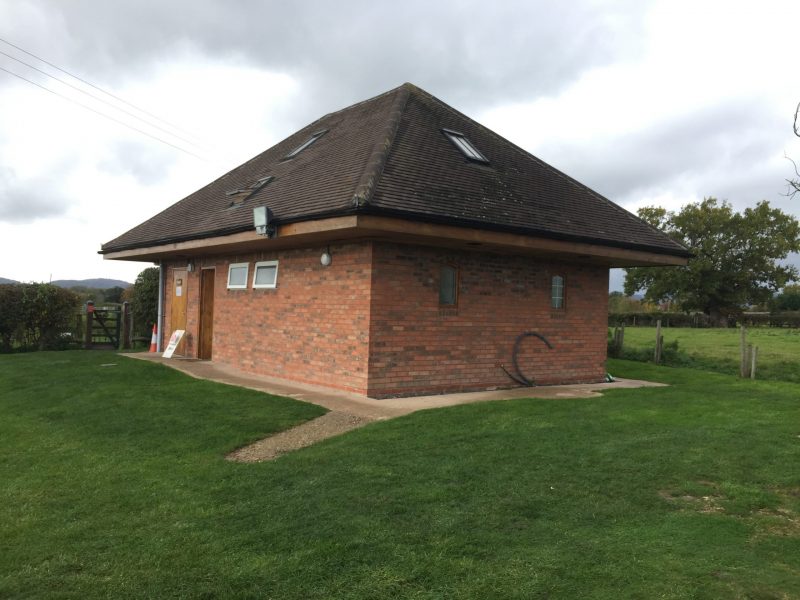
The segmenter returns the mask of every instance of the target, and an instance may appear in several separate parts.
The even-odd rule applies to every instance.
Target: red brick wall
[[[323,248],[262,253],[195,260],[195,270],[188,274],[184,292],[188,294],[186,355],[197,356],[200,268],[215,267],[213,360],[252,372],[344,389],[381,397],[516,386],[499,365],[512,372],[512,348],[518,334],[535,330],[548,338],[555,348],[549,351],[540,340],[529,338],[522,343],[518,361],[525,376],[543,384],[601,381],[605,373],[608,269],[539,261],[529,258],[372,242],[331,245],[333,263],[325,269],[318,261]],[[439,275],[442,264],[458,266],[460,278],[457,309],[439,307]],[[279,260],[277,289],[251,289],[255,261]],[[249,262],[247,290],[226,289],[229,263]],[[566,278],[566,307],[562,310],[550,310],[550,277],[558,273]],[[185,262],[169,264],[166,286],[166,341],[172,328],[169,322],[174,267],[185,267]]]
[[[529,258],[376,243],[373,248],[372,301],[371,305],[369,395],[374,397],[473,390],[515,385],[499,366],[504,365],[512,373],[512,352],[516,336],[527,331],[535,331],[545,336],[555,346],[551,351],[538,339],[526,338],[521,345],[519,364],[524,375],[538,383],[547,384],[602,381],[605,371],[607,321],[608,269],[542,262]],[[445,263],[459,269],[459,293],[457,308],[439,308],[439,271]],[[550,310],[551,275],[562,274],[566,281],[566,304],[563,310]]]
[[[196,357],[199,313],[199,273],[201,268],[216,267],[212,359],[251,372],[366,393],[367,382],[369,298],[371,245],[365,243],[330,246],[334,261],[327,269],[319,263],[323,248],[256,253],[195,261],[195,269],[188,277],[187,355]],[[255,261],[278,260],[277,289],[252,289],[252,280]],[[227,290],[228,264],[249,262],[248,289]],[[170,271],[167,287],[167,304],[171,301],[172,277]],[[170,306],[166,306],[165,314],[169,317]]]

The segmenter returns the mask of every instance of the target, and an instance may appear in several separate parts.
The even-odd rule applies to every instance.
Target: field
[[[740,333],[738,329],[661,328],[666,350],[665,363],[669,365],[690,367],[735,375],[739,373],[740,347]],[[800,329],[762,328],[752,328],[748,331],[748,342],[758,347],[757,379],[792,381],[800,384]],[[652,360],[655,338],[655,327],[626,327],[623,358]],[[669,348],[670,343],[677,342],[677,351]]]
[[[791,383],[742,381],[724,375],[615,360],[608,367],[615,375],[669,381],[671,387],[610,391],[600,399],[513,400],[426,411],[369,426],[263,464],[233,464],[223,455],[239,445],[321,414],[322,409],[296,401],[192,379],[163,367],[101,351],[3,355],[0,364],[0,598],[183,597],[226,598],[796,598],[800,585],[800,386]]]

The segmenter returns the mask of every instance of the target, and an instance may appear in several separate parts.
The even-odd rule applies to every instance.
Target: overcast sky
[[[784,154],[800,159],[800,140],[792,135],[792,117],[800,95],[796,26],[800,19],[800,2],[762,0],[758,2],[648,1],[495,2],[365,1],[272,2],[208,0],[0,0],[0,67],[57,93],[51,93],[0,70],[0,276],[23,281],[107,277],[131,281],[147,264],[104,260],[96,253],[102,245],[323,114],[411,81],[628,209],[654,204],[673,209],[710,195],[727,200],[740,209],[765,199],[800,218],[800,199],[783,196],[793,167]],[[126,105],[28,55],[24,49],[130,103]],[[61,78],[69,87],[18,61]]]

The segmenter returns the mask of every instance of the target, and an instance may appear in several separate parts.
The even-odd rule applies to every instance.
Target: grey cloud
[[[63,171],[51,172],[52,177],[20,180],[12,169],[0,167],[0,221],[12,223],[27,223],[46,218],[50,218],[65,214],[69,206],[69,202],[58,189],[59,176]]]
[[[785,144],[787,123],[754,105],[739,102],[700,110],[670,121],[661,122],[639,132],[581,143],[579,147],[562,144],[552,144],[538,149],[540,157],[569,173],[599,192],[620,203],[633,202],[643,195],[694,186],[698,195],[728,199],[741,207],[762,199],[781,201],[780,192],[785,189],[784,176],[778,167],[764,163],[764,159],[780,151]]]
[[[175,161],[174,153],[149,145],[133,142],[117,142],[110,148],[108,153],[98,165],[101,170],[111,174],[127,173],[133,177],[140,183],[144,185],[154,185],[164,180],[168,176],[170,165]]]
[[[141,0],[134,2],[32,0],[25,26],[0,33],[35,51],[45,36],[59,41],[46,49],[54,61],[94,79],[111,84],[168,57],[187,43],[211,57],[231,57],[302,78],[308,101],[300,105],[298,119],[307,119],[411,80],[464,110],[556,92],[587,69],[636,54],[641,47],[641,21],[648,4],[631,0],[613,3],[524,1],[488,3],[484,1],[438,2],[411,0],[404,2],[377,2],[369,0],[294,2],[225,2],[221,0]],[[35,15],[48,14],[47,20]]]

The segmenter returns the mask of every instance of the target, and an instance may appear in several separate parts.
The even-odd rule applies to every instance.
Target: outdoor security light
[[[320,260],[321,265],[326,267],[330,265],[332,261],[332,258],[330,253],[329,250],[325,250],[321,255]]]
[[[253,207],[253,216],[255,229],[258,234],[264,236],[271,237],[274,232],[274,228],[270,226],[272,215],[270,209],[266,206]]]

